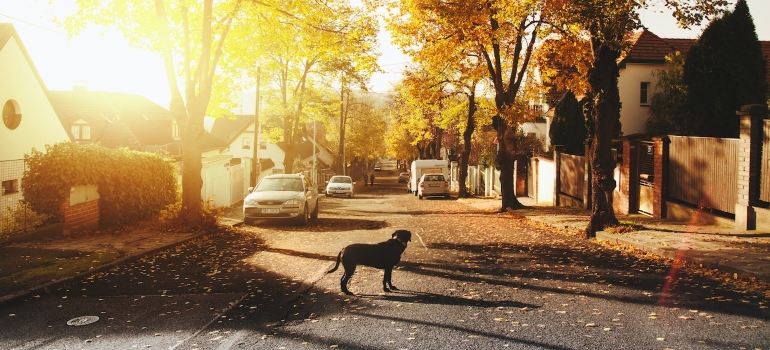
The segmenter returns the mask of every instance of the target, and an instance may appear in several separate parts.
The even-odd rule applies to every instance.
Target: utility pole
[[[261,172],[261,165],[259,160],[260,138],[261,131],[260,114],[260,85],[261,69],[258,65],[257,69],[256,86],[256,100],[255,105],[254,128],[252,175],[250,178],[251,187],[256,186],[259,175]]]

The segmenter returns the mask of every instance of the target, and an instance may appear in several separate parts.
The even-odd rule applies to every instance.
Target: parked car
[[[374,169],[376,171],[382,170],[381,169],[381,164],[377,163],[379,164],[375,164]]]
[[[430,173],[428,174],[423,174],[419,180],[417,194],[419,199],[423,199],[423,197],[436,196],[441,196],[445,198],[450,198],[450,185],[442,173]]]
[[[338,175],[333,177],[325,183],[327,184],[325,191],[326,196],[331,197],[338,195],[344,195],[351,198],[354,196],[354,187],[355,183],[350,176],[344,176]]]
[[[272,174],[262,178],[255,188],[250,188],[249,193],[244,200],[243,207],[244,223],[250,225],[256,220],[264,219],[271,220],[280,220],[291,219],[302,225],[307,224],[308,218],[317,219],[319,212],[319,200],[316,187],[311,179],[301,174]]]
[[[398,179],[398,183],[408,183],[410,176],[411,175],[407,172],[401,172],[399,175]]]

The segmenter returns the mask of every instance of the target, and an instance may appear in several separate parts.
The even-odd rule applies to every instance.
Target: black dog
[[[327,272],[327,274],[336,271],[341,261],[344,268],[344,273],[341,279],[341,291],[348,295],[352,294],[346,287],[355,270],[357,265],[362,265],[376,268],[384,270],[383,289],[386,293],[392,290],[399,290],[391,282],[392,269],[400,260],[402,254],[411,240],[411,232],[407,230],[397,230],[392,234],[392,238],[387,241],[374,244],[351,244],[342,249],[338,254],[335,266]]]

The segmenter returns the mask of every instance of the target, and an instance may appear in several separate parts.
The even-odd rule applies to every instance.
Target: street
[[[0,349],[10,349],[519,349],[770,349],[770,291],[677,266],[657,257],[581,239],[557,229],[501,214],[489,200],[417,198],[396,182],[397,172],[380,171],[373,187],[361,187],[354,198],[322,198],[320,219],[303,228],[289,223],[258,222],[255,226],[238,225],[62,285],[22,301],[2,306],[0,313]],[[326,275],[340,249],[351,243],[374,243],[387,240],[395,229],[408,229],[414,234],[391,278],[400,291],[382,292],[382,271],[360,266],[349,283],[354,296],[340,294],[341,270]]]

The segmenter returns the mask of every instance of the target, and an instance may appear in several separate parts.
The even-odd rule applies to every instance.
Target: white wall
[[[554,187],[556,175],[555,170],[555,165],[552,159],[538,157],[538,173],[536,174],[538,177],[537,181],[538,185],[537,192],[537,203],[543,203],[554,204]]]
[[[645,122],[651,116],[649,105],[645,106],[640,105],[640,86],[641,82],[651,82],[648,94],[648,102],[655,91],[658,79],[653,76],[653,72],[664,67],[658,64],[627,64],[625,69],[621,69],[618,84],[620,94],[621,110],[621,117],[620,119],[623,135],[629,135],[644,132]]]
[[[230,196],[231,191],[230,186],[230,174],[229,165],[231,157],[223,154],[223,156],[211,157],[203,159],[203,165],[201,174],[203,182],[201,197],[205,201],[212,200],[214,205],[218,207],[228,207],[232,202]]]
[[[0,84],[0,105],[4,105],[9,100],[15,100],[18,106],[17,113],[21,114],[21,122],[15,130],[8,129],[4,124],[0,124],[0,139],[3,145],[0,149],[0,160],[22,159],[33,148],[44,152],[46,144],[52,144],[69,141],[69,137],[61,122],[58,118],[45,93],[44,89],[30,64],[25,58],[19,44],[12,36],[0,52],[0,76],[3,80]]]

